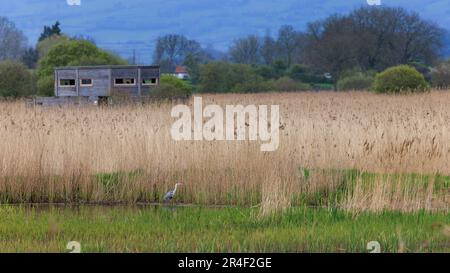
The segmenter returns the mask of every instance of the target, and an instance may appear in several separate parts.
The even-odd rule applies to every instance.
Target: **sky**
[[[275,36],[281,25],[289,24],[300,30],[304,30],[308,22],[323,19],[334,13],[348,13],[353,9],[367,4],[367,0],[175,0],[13,0],[0,0],[0,16],[6,16],[16,24],[28,37],[30,45],[35,44],[44,25],[50,25],[59,19],[63,32],[72,35],[86,35],[92,37],[100,47],[116,52],[125,58],[130,57],[135,49],[138,62],[147,64],[151,62],[152,51],[157,37],[169,33],[182,34],[203,44],[225,52],[233,40],[251,34],[263,35],[268,31]],[[442,27],[450,29],[450,0],[380,0],[383,6],[399,6],[419,13],[423,18],[433,21]],[[80,5],[68,5],[74,3],[80,2]]]

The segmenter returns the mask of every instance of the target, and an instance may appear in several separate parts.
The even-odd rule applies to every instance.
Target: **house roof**
[[[175,73],[179,74],[184,73],[188,73],[187,68],[184,66],[176,66],[175,71]]]
[[[161,67],[157,65],[146,66],[132,65],[96,65],[94,66],[72,66],[60,67],[56,67],[55,70],[74,69],[126,69],[133,68],[152,69],[158,69]]]

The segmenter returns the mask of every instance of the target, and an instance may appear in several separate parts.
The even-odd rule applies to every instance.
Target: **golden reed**
[[[28,107],[22,102],[0,102],[0,202],[155,202],[179,180],[185,183],[178,200],[182,202],[206,204],[251,205],[261,204],[261,210],[265,212],[289,207],[292,197],[297,194],[336,188],[342,178],[312,173],[308,185],[302,177],[301,168],[316,170],[338,170],[355,169],[377,173],[415,173],[425,175],[450,174],[450,92],[435,91],[425,94],[396,96],[378,95],[367,92],[321,92],[202,95],[204,104],[280,105],[280,146],[275,152],[260,152],[260,143],[245,141],[173,141],[169,132],[174,121],[170,116],[173,103],[157,103],[146,105],[129,105],[105,107]],[[423,186],[395,187],[385,178],[380,178],[374,187],[364,187],[363,179],[356,179],[356,184],[340,202],[341,207],[351,210],[372,210],[395,209],[409,211],[420,209],[449,209],[449,188],[440,189],[439,194]]]

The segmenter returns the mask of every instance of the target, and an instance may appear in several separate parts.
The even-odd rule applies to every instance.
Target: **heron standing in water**
[[[179,182],[181,183],[176,183],[175,186],[174,190],[167,192],[166,195],[165,195],[163,200],[165,201],[169,201],[173,199],[176,193],[177,189],[177,187],[183,184],[183,183]]]

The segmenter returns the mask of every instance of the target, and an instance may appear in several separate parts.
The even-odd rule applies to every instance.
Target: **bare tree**
[[[256,64],[260,63],[260,47],[261,49],[260,40],[256,35],[251,35],[247,37],[235,40],[233,44],[230,48],[229,52],[231,60],[237,63],[248,64]]]
[[[445,35],[445,31],[434,24],[427,21],[422,20],[416,12],[412,14],[404,14],[401,16],[400,29],[400,38],[398,44],[398,49],[400,53],[399,58],[399,63],[405,63],[414,61],[418,61],[427,64],[433,64],[440,56],[441,51],[443,47],[443,39]]]
[[[0,60],[12,59],[13,60],[20,60],[27,48],[27,40],[23,32],[16,28],[15,24],[4,17],[0,17]]]
[[[277,58],[277,47],[275,39],[271,37],[269,32],[268,31],[263,39],[263,40],[261,48],[261,57],[264,63],[264,64],[269,65],[273,63]]]
[[[289,68],[293,64],[294,60],[294,56],[300,54],[300,46],[299,42],[301,41],[300,37],[300,33],[296,31],[292,26],[288,25],[283,25],[279,30],[278,38],[277,43],[279,53],[281,58],[287,65]]]
[[[309,65],[320,68],[323,72],[331,72],[337,81],[342,71],[356,67],[366,70],[382,70],[390,66],[415,62],[431,65],[440,55],[444,33],[439,27],[432,23],[423,20],[415,13],[409,12],[401,8],[375,7],[362,7],[345,16],[334,15],[324,20],[309,24],[307,34],[307,45],[305,49],[306,60]]]
[[[188,56],[193,57],[196,59],[201,59],[206,58],[206,54],[207,55],[198,42],[194,40],[190,40],[185,37],[186,36],[174,34],[168,34],[157,39],[157,43],[154,52],[153,57],[153,61],[161,65],[161,70],[165,72],[169,72],[173,70],[176,65],[183,64]]]
[[[352,26],[350,20],[342,16],[334,15],[324,21],[308,24],[308,32],[305,59],[306,63],[320,71],[332,73],[335,83],[339,79],[340,73],[357,65],[355,54],[356,48],[353,43],[351,32],[350,30]]]

